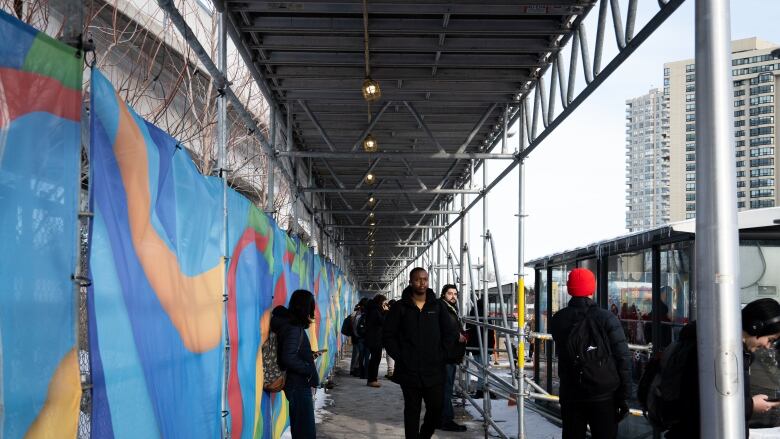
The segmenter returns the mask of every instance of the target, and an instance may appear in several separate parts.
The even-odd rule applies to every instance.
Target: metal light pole
[[[697,206],[695,252],[696,273],[695,278],[698,311],[698,353],[701,437],[716,439],[743,437],[745,425],[744,411],[738,254],[738,232],[735,189],[736,185],[735,151],[733,133],[730,17],[729,0],[697,0],[695,7],[696,67],[696,103],[697,137],[696,148]]]

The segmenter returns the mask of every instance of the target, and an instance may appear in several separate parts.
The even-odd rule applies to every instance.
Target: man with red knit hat
[[[631,395],[631,384],[629,370],[631,357],[621,324],[615,315],[597,305],[591,298],[596,290],[596,279],[592,272],[583,268],[576,268],[569,273],[566,286],[568,294],[572,296],[567,306],[554,314],[550,323],[550,331],[555,342],[558,359],[559,392],[562,418],[562,439],[584,439],[589,425],[593,439],[613,439],[617,437],[617,424],[629,413],[626,401]]]

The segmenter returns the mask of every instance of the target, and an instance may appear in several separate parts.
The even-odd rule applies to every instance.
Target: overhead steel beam
[[[585,13],[586,7],[566,1],[544,0],[526,0],[521,4],[514,4],[506,2],[497,2],[493,1],[479,4],[468,4],[428,2],[411,3],[383,2],[372,2],[368,4],[368,12],[373,15],[395,15],[399,14],[428,15],[442,15],[446,13],[461,15],[492,15],[508,17],[515,16],[542,15],[546,16],[575,15]],[[362,14],[362,6],[360,2],[319,2],[297,1],[293,3],[283,2],[262,2],[232,1],[229,4],[231,10],[247,12],[297,14]]]
[[[360,225],[342,224],[333,223],[329,224],[323,224],[324,227],[342,228],[363,229],[427,229],[431,228],[436,229],[443,229],[445,226],[437,226],[415,225],[382,225],[380,224],[372,226],[370,225]]]
[[[376,210],[371,210],[377,215],[426,215],[449,214],[457,214],[461,211],[453,210]],[[363,210],[315,210],[319,213],[347,215],[365,215],[367,211]]]
[[[494,102],[485,112],[473,128],[465,140],[457,150],[458,153],[463,153],[467,148],[477,134],[481,129],[484,124],[497,106]]]
[[[442,67],[461,68],[472,68],[476,65],[493,68],[527,68],[539,66],[539,57],[535,55],[523,54],[501,54],[445,53],[440,55],[438,65]],[[364,55],[360,53],[326,52],[284,52],[274,51],[265,59],[258,59],[256,64],[278,66],[282,65],[325,66],[359,66],[365,63]],[[437,65],[434,58],[424,53],[408,53],[404,54],[387,53],[379,55],[372,55],[371,64],[380,67],[417,67],[422,66],[431,67]]]
[[[559,19],[503,19],[461,18],[448,25],[447,35],[501,35],[534,36],[563,35],[571,29]],[[336,18],[326,17],[300,17],[293,20],[286,16],[256,16],[250,25],[240,27],[241,32],[252,32],[294,34],[327,34],[331,33],[359,35],[363,33],[363,18],[343,17]],[[371,32],[376,34],[391,35],[418,35],[433,34],[438,35],[441,31],[441,20],[437,18],[377,18],[371,20]]]
[[[388,100],[383,105],[372,118],[369,124],[358,137],[358,138],[353,145],[351,151],[357,151],[365,137],[369,134],[383,115],[392,102]]]
[[[441,153],[446,153],[446,151],[433,134],[419,113],[409,101],[403,101],[404,105],[406,106],[417,122],[418,125],[424,130],[426,134]]]
[[[373,158],[425,160],[516,160],[518,155],[512,154],[484,153],[474,153],[420,152],[392,152],[386,151],[373,153],[349,152],[306,151],[305,151],[277,151],[277,156],[303,157],[327,159],[341,159],[341,160]]]
[[[392,37],[379,36],[370,38],[371,53],[391,52],[396,53],[412,52],[416,53],[437,51],[455,53],[499,53],[508,54],[527,53],[534,54],[548,52],[556,48],[545,38],[504,38],[492,37],[480,38],[477,42],[472,38],[454,37],[447,38],[444,43],[440,45],[438,36],[428,36]],[[358,52],[363,50],[364,41],[362,36],[320,36],[314,39],[309,37],[297,35],[267,35],[262,38],[261,44],[248,46],[253,49],[258,49],[288,51],[319,51]]]
[[[428,189],[426,190],[414,188],[356,188],[352,189],[348,188],[345,189],[333,188],[302,187],[299,191],[306,193],[337,193],[388,194],[401,194],[405,193],[422,194],[478,194],[482,193],[482,189]]]
[[[298,100],[299,104],[315,126],[320,134],[322,138],[328,146],[331,151],[335,151],[336,149],[332,142],[323,128],[315,116],[311,111],[308,106],[306,102],[302,100]]]
[[[516,81],[520,83],[532,80],[531,69],[526,68],[520,69],[506,69],[486,68],[476,65],[466,68],[439,68],[435,78],[436,82],[460,81],[473,82],[496,81]],[[293,78],[320,79],[327,77],[338,77],[344,79],[353,79],[362,80],[365,76],[364,67],[350,66],[277,66],[272,74],[268,74],[268,78],[277,80]],[[416,80],[433,80],[429,68],[421,67],[400,67],[390,68],[380,67],[371,69],[372,77],[379,81]]]

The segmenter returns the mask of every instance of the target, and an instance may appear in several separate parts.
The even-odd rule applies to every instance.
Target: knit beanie
[[[594,274],[590,270],[583,268],[576,268],[569,273],[567,283],[567,290],[569,295],[576,297],[586,297],[594,294],[596,287],[596,282]]]

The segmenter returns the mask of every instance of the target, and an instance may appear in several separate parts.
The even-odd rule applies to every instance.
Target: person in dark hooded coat
[[[311,389],[319,386],[319,375],[314,360],[314,356],[306,330],[314,319],[315,301],[311,292],[304,290],[296,290],[291,297],[288,309],[283,306],[278,306],[272,311],[271,330],[279,336],[279,364],[281,369],[286,371],[286,377],[284,389],[285,395],[289,403],[289,420],[292,439],[314,439],[316,435],[314,415],[314,409]]]
[[[405,435],[406,439],[431,438],[441,417],[443,384],[444,377],[442,372],[445,362],[451,355],[450,350],[454,343],[454,335],[458,332],[451,327],[450,318],[435,294],[428,286],[428,274],[423,268],[417,267],[410,272],[410,285],[404,291],[400,300],[393,305],[386,318],[383,328],[383,342],[388,354],[396,361],[393,381],[401,385],[404,398],[404,421]],[[419,423],[423,400],[425,404],[426,410],[422,427]]]

